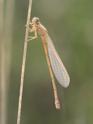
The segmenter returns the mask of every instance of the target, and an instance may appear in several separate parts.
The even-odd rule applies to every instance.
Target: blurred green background
[[[21,124],[81,124],[93,124],[93,50],[93,1],[91,0],[33,0],[32,7],[32,17],[34,16],[39,17],[42,23],[47,29],[60,56],[63,62],[69,73],[71,79],[70,86],[66,89],[62,88],[58,82],[57,83],[58,92],[62,106],[61,110],[56,110],[54,106],[53,100],[53,95],[50,76],[49,75],[48,69],[42,46],[41,39],[39,38],[28,43],[28,47],[26,65],[24,83],[23,100],[22,105]],[[5,31],[11,34],[7,42],[8,36],[6,32],[7,37],[5,41],[3,47],[5,48],[5,52],[6,58],[10,57],[10,62],[8,70],[9,73],[6,82],[7,86],[6,87],[7,100],[6,101],[6,123],[2,124],[16,124],[17,113],[18,103],[18,99],[20,83],[21,67],[22,61],[24,40],[25,34],[25,27],[27,16],[28,4],[28,0],[10,0],[10,3],[9,7],[6,7],[9,1],[5,1],[3,5],[4,5],[4,17],[6,20],[4,20],[6,25],[3,32],[5,33]],[[7,19],[10,23],[10,21],[12,15],[12,23],[7,24]],[[11,42],[8,43],[8,41],[11,37]],[[4,64],[7,65],[7,60]],[[9,10],[10,14],[7,14]],[[9,82],[7,85],[7,81]],[[12,30],[12,32],[9,31]]]

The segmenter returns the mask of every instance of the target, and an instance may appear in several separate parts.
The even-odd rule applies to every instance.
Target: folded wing
[[[49,36],[48,34],[47,37],[47,42],[48,52],[51,64],[52,69],[55,76],[58,81],[62,86],[66,88],[67,87],[68,87],[70,82],[70,78],[67,71],[64,66],[63,63],[60,58],[54,46],[50,37]]]

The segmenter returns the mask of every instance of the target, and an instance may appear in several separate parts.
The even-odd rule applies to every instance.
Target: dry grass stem
[[[17,124],[20,124],[21,116],[22,100],[23,92],[24,76],[25,68],[26,59],[27,49],[28,41],[27,43],[28,38],[28,34],[29,32],[28,31],[29,27],[28,27],[30,20],[31,12],[32,4],[32,0],[29,0],[28,14],[27,17],[27,22],[26,26],[27,24],[25,35],[24,45],[23,56],[22,66],[21,75],[20,89],[19,95],[19,99],[18,108],[17,120]]]

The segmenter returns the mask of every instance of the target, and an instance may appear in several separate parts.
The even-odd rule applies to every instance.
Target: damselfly
[[[34,32],[34,36],[32,37],[29,36],[28,41],[35,39],[38,37],[38,33],[40,35],[42,42],[46,58],[49,70],[50,75],[51,77],[53,89],[54,92],[55,106],[57,109],[60,109],[60,102],[58,97],[57,90],[54,77],[55,76],[58,81],[62,86],[66,88],[67,87],[69,86],[70,80],[68,73],[65,68],[62,61],[61,60],[56,50],[55,49],[55,48],[49,35],[48,36],[48,32],[47,30],[41,23],[39,19],[40,18],[34,17],[30,23],[29,26],[29,33],[30,33]]]

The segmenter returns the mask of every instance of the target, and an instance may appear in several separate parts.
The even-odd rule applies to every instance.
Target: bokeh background
[[[54,106],[53,100],[53,94],[52,90],[51,81],[48,70],[40,37],[36,40],[30,41],[28,47],[26,65],[24,83],[23,100],[22,105],[21,124],[82,124],[93,124],[93,50],[93,1],[91,0],[33,0],[32,7],[32,17],[35,16],[39,17],[42,23],[47,29],[62,60],[69,73],[71,79],[70,86],[66,89],[62,88],[58,82],[56,83],[58,90],[58,92],[62,106],[61,110],[56,110]],[[1,124],[16,124],[17,115],[18,101],[20,83],[21,67],[22,61],[24,40],[25,34],[25,27],[27,16],[28,4],[28,0],[0,0],[0,61],[0,118]]]

